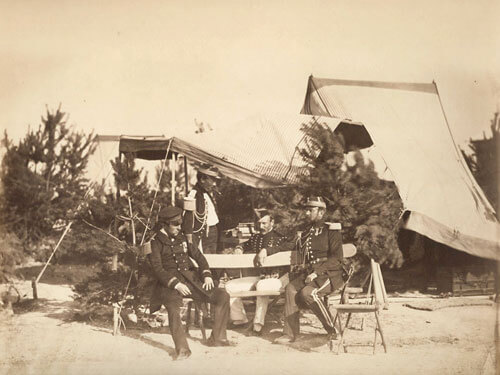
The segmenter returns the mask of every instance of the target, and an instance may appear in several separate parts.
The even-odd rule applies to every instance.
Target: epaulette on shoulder
[[[325,223],[328,227],[329,230],[341,230],[342,228],[341,223],[335,223],[329,222],[325,222]]]

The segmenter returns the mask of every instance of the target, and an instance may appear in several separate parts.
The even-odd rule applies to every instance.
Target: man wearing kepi
[[[226,334],[226,328],[229,316],[229,294],[223,289],[215,288],[211,273],[206,259],[199,249],[188,242],[181,231],[182,215],[182,209],[175,207],[165,207],[159,213],[158,218],[157,233],[151,243],[151,265],[157,280],[151,300],[151,312],[157,311],[163,305],[167,307],[170,329],[175,345],[178,360],[189,357],[191,353],[181,321],[180,310],[183,304],[182,297],[189,297],[193,299],[211,303],[214,307],[215,317],[212,332],[208,342],[208,346],[230,346]],[[199,269],[195,271],[189,257],[195,260],[198,265]]]
[[[236,247],[236,253],[251,253],[255,254],[254,264],[258,267],[262,265],[266,257],[286,249],[285,238],[274,230],[274,218],[270,212],[266,209],[255,209],[256,225],[258,232],[254,234],[246,241]],[[233,279],[226,283],[225,289],[230,293],[254,290],[261,291],[273,291],[278,292],[282,286],[279,276],[279,268],[273,267],[270,269],[258,268],[250,275],[240,278]],[[269,303],[269,296],[257,296],[255,313],[251,335],[261,336]],[[245,325],[248,321],[247,316],[241,298],[231,298],[230,303],[230,317],[234,325]]]
[[[291,280],[285,289],[285,318],[284,335],[274,342],[283,343],[296,341],[299,335],[300,327],[299,308],[311,309],[321,322],[329,336],[335,336],[336,332],[334,326],[332,317],[327,307],[323,302],[324,296],[342,287],[343,283],[343,274],[342,261],[343,257],[341,227],[340,223],[325,223],[324,218],[326,210],[326,204],[322,197],[313,196],[307,199],[305,207],[308,223],[304,230],[299,232],[297,236],[297,250],[299,263],[296,272],[291,274]]]
[[[217,181],[220,177],[217,168],[204,165],[198,168],[197,179],[197,183],[189,193],[186,199],[194,200],[194,207],[185,207],[185,212],[182,227],[184,232],[187,236],[189,241],[194,243],[203,253],[210,254],[216,253],[219,247],[219,217],[217,211],[217,206],[215,196],[217,192]]]

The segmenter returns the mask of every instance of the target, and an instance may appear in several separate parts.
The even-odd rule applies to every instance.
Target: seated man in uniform
[[[255,253],[256,255],[254,263],[259,267],[266,257],[282,250],[282,246],[285,238],[274,230],[274,219],[268,210],[264,209],[255,210],[257,218],[256,223],[259,232],[254,234],[244,243],[236,247],[236,253]],[[226,283],[226,290],[229,292],[235,292],[255,290],[270,291],[279,291],[282,285],[279,279],[279,270],[275,269],[261,269],[246,271],[253,274],[245,277],[233,279]],[[261,335],[269,302],[269,296],[258,296],[256,299],[256,308],[253,323],[253,329],[249,332],[253,335]],[[248,323],[248,319],[241,298],[230,298],[230,318],[236,326]]]
[[[291,272],[289,284],[285,287],[285,304],[284,308],[285,318],[284,335],[275,340],[276,344],[296,341],[300,331],[299,308],[312,310],[321,322],[330,337],[336,337],[336,332],[330,312],[323,302],[323,297],[342,287],[344,283],[342,262],[343,258],[341,227],[340,223],[325,223],[324,218],[326,210],[326,204],[322,197],[309,197],[305,206],[308,222],[303,231],[298,232],[296,248],[298,255],[299,263],[296,267],[295,272]]]
[[[180,310],[183,304],[182,297],[186,297],[205,302],[209,302],[214,306],[215,314],[212,332],[208,342],[208,346],[230,346],[226,333],[226,328],[229,316],[229,295],[225,290],[215,287],[205,256],[193,244],[188,242],[181,231],[182,209],[175,207],[167,207],[160,210],[158,217],[157,231],[151,243],[151,252],[150,257],[152,269],[157,281],[151,299],[151,312],[157,311],[163,303],[166,307],[168,312],[169,326],[175,345],[178,360],[189,357],[191,353],[181,321]],[[199,266],[199,270],[194,270],[189,257],[193,258]]]

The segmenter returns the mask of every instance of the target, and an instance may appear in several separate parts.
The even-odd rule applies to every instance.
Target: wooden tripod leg
[[[382,329],[382,327],[379,320],[378,313],[379,312],[375,312],[376,322],[377,320],[377,326],[380,333],[381,338],[385,353],[387,353],[387,348],[385,340]]]

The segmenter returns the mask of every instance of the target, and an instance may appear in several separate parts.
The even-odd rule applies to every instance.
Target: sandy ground
[[[484,305],[442,308],[432,311],[425,311],[408,308],[403,305],[414,300],[421,302],[426,299],[391,299],[389,309],[382,312],[381,319],[388,345],[388,353],[385,354],[378,338],[377,353],[373,356],[371,346],[352,346],[347,353],[335,354],[330,351],[318,322],[313,315],[306,313],[303,318],[304,337],[300,342],[288,346],[272,344],[272,340],[280,334],[281,330],[277,323],[271,323],[263,337],[247,337],[240,331],[228,330],[229,339],[238,345],[230,348],[211,348],[202,344],[200,329],[193,328],[190,343],[193,354],[188,360],[173,361],[174,348],[172,339],[166,328],[151,330],[124,330],[120,336],[113,336],[110,329],[77,322],[66,322],[74,310],[70,286],[39,284],[39,294],[45,298],[43,308],[10,317],[3,316],[0,325],[0,374],[227,374],[352,374],[495,374],[494,331],[497,306],[484,297],[474,299]],[[349,329],[346,339],[348,343],[369,345],[374,340],[374,318],[366,316],[364,331]],[[29,283],[24,283],[18,287],[31,298]],[[353,319],[353,327],[359,326],[361,319]]]

